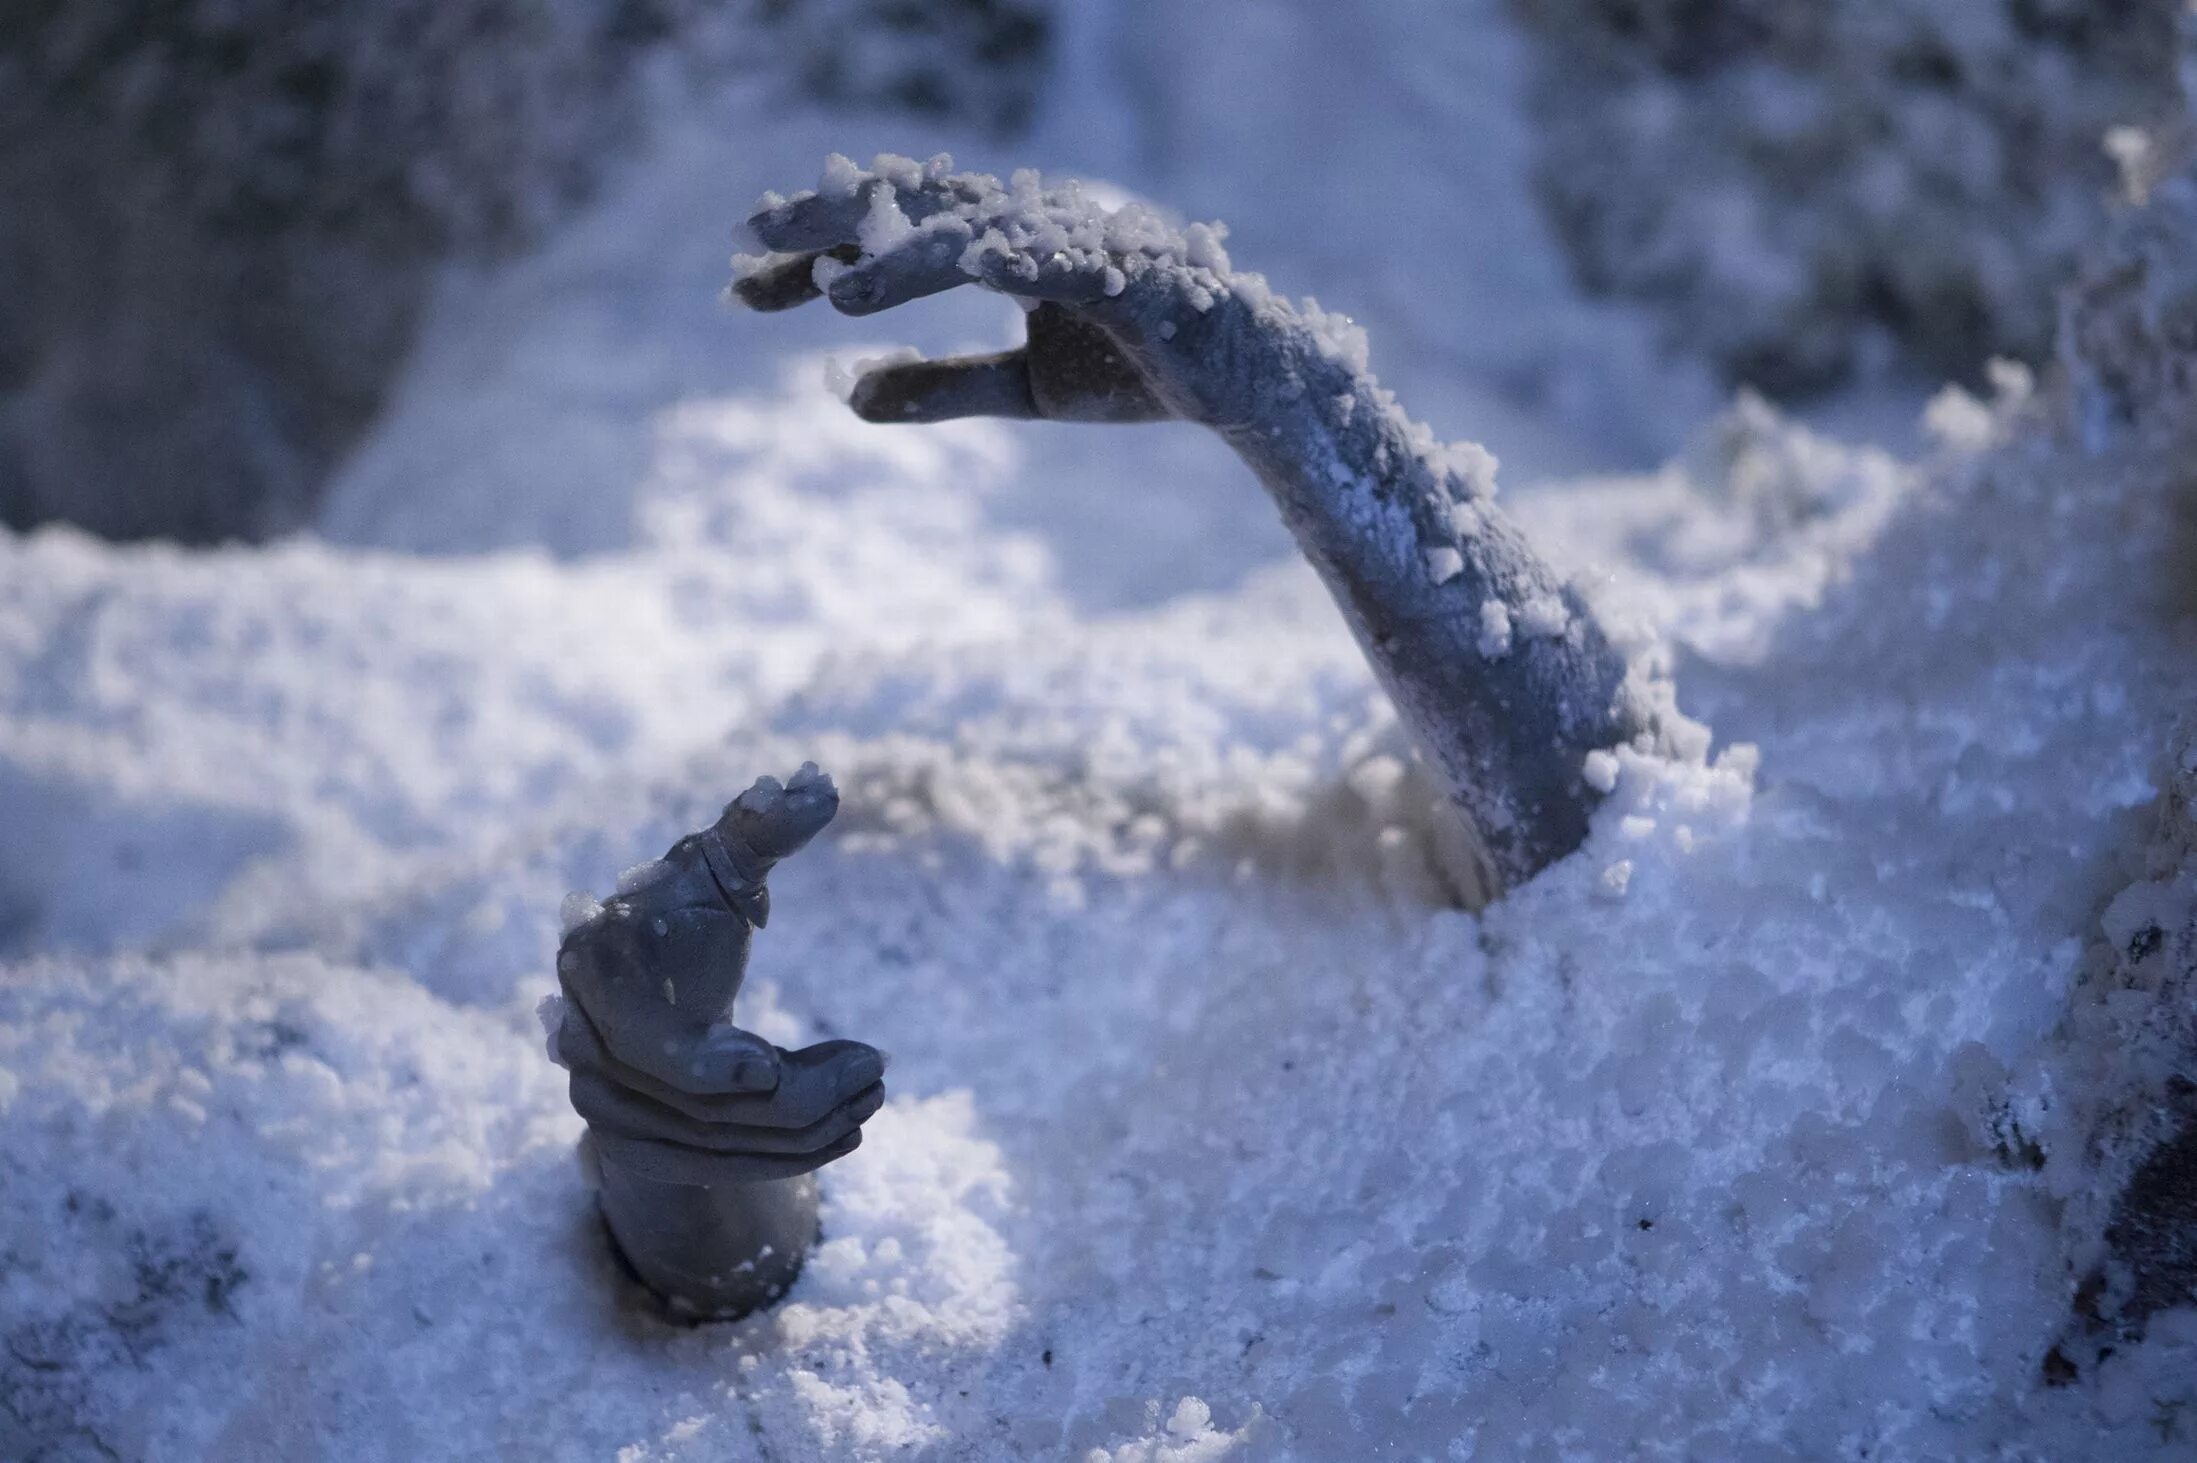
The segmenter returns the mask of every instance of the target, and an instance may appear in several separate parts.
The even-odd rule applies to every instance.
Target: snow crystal
[[[827,390],[841,402],[849,401],[858,383],[870,372],[894,366],[915,363],[923,359],[921,352],[911,347],[901,347],[856,359],[844,365],[836,355],[824,358],[822,377]]]
[[[865,172],[846,155],[835,152],[828,155],[822,170],[816,192],[822,198],[851,198],[865,177]]]
[[[1210,270],[1218,274],[1230,273],[1230,261],[1222,242],[1227,233],[1226,226],[1216,223],[1192,223],[1182,231],[1186,247],[1183,260],[1194,268]]]
[[[1211,1420],[1211,1409],[1198,1397],[1182,1397],[1167,1423],[1167,1431],[1176,1437],[1182,1439],[1192,1438],[1206,1429]]]
[[[1996,420],[1990,406],[1955,384],[1948,384],[1930,399],[1925,409],[1924,426],[1933,438],[1943,445],[1958,451],[1979,451],[1990,444],[1996,430]]]
[[[890,190],[912,191],[921,187],[926,178],[942,176],[952,168],[951,155],[941,154],[930,160],[936,171],[912,158],[890,153],[880,153],[873,158],[869,171],[885,181],[890,188],[877,190],[882,194]]]
[[[1454,486],[1462,489],[1464,495],[1458,506],[1467,506],[1471,500],[1492,500],[1497,490],[1498,457],[1477,442],[1459,441],[1442,445],[1432,456],[1443,468]]]
[[[602,906],[595,897],[583,891],[567,891],[560,904],[560,933],[566,935],[600,915]]]
[[[1483,602],[1480,608],[1480,628],[1477,644],[1481,653],[1490,659],[1499,659],[1508,654],[1512,646],[1513,629],[1508,607],[1500,600],[1491,599]]]
[[[1332,359],[1361,372],[1370,369],[1370,337],[1364,328],[1349,316],[1324,309],[1314,300],[1307,298],[1299,302],[1297,310],[1316,345]]]
[[[818,291],[828,292],[835,281],[854,266],[828,254],[818,254],[811,264],[811,279]]]
[[[563,1062],[558,1044],[565,1013],[564,998],[559,994],[553,993],[543,996],[536,1008],[536,1016],[542,1028],[546,1045],[546,1053],[550,1061],[562,1066]]]
[[[874,256],[888,252],[913,234],[915,228],[900,207],[895,187],[889,185],[876,188],[858,229],[858,240],[863,253]],[[910,161],[910,171],[916,166]]]
[[[1563,635],[1570,623],[1569,613],[1560,597],[1552,594],[1540,594],[1528,598],[1518,611],[1517,624],[1518,630],[1529,637],[1548,638]]]

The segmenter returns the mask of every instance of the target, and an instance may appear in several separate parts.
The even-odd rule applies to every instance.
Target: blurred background
[[[0,520],[19,529],[59,520],[114,538],[257,539],[317,524],[340,535],[406,537],[402,507],[343,481],[392,405],[453,278],[537,251],[683,127],[708,134],[682,156],[714,210],[692,228],[723,253],[753,190],[805,182],[818,145],[954,143],[968,164],[1075,168],[1236,229],[1236,258],[1369,324],[1383,375],[1440,428],[1481,438],[1533,472],[1648,463],[1683,439],[1670,376],[1695,378],[1701,403],[1737,384],[1800,403],[1905,376],[1975,382],[1993,354],[2038,361],[2051,343],[2054,291],[2102,220],[2115,169],[2101,139],[2177,108],[2175,0],[2003,0],[1795,5],[1776,0],[1409,0],[1339,7],[1312,0],[1102,0],[385,0],[341,7],[288,0],[18,0],[0,25]],[[611,513],[568,509],[595,526],[484,533],[578,550]]]

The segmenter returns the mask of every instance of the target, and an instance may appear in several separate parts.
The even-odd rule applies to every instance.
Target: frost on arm
[[[1362,331],[1307,302],[1300,310],[1271,293],[1260,275],[1233,271],[1216,226],[1174,227],[1138,204],[1107,210],[1071,180],[1051,187],[1026,170],[1009,182],[886,155],[866,171],[834,156],[817,190],[763,200],[749,224],[771,254],[744,259],[734,295],[756,309],[784,309],[821,295],[846,314],[866,315],[971,282],[1028,302],[1028,343],[999,355],[878,367],[857,381],[851,404],[873,422],[927,422],[972,416],[1099,422],[1190,420],[1220,432],[1266,487],[1421,746],[1436,764],[1479,851],[1487,893],[1499,893],[1578,847],[1598,792],[1584,776],[1588,752],[1656,737],[1656,712],[1583,602],[1535,553],[1493,499],[1493,459],[1478,447],[1441,445],[1370,374]]]

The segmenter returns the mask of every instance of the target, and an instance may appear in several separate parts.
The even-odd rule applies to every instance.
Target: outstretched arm
[[[1001,355],[883,367],[860,379],[851,402],[868,420],[924,422],[974,415],[1107,422],[1185,419],[1218,430],[1265,485],[1421,746],[1440,769],[1481,856],[1489,894],[1499,893],[1579,846],[1597,793],[1583,771],[1588,752],[1655,736],[1655,712],[1577,593],[1544,564],[1493,500],[1493,458],[1475,446],[1446,446],[1406,415],[1368,370],[1363,332],[1308,303],[1301,311],[1271,293],[1260,276],[1233,271],[1215,227],[1175,228],[1138,204],[1106,210],[1071,181],[1050,188],[1028,171],[1003,186],[988,174],[952,174],[950,161],[880,157],[869,171],[834,157],[818,189],[788,199],[767,195],[749,223],[771,255],[747,261],[733,292],[754,309],[782,309],[822,295],[844,313],[864,315],[972,282],[1029,303],[1027,345]]]

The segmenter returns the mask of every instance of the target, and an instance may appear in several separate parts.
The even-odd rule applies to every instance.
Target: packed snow
[[[2188,1457],[2197,1449],[2197,1312],[2165,1310],[2141,1340],[2047,1382],[2100,1227],[2093,1125],[2112,1102],[2114,1022],[2068,1020],[2079,980],[2153,834],[2171,726],[2197,676],[2177,457],[2104,413],[2070,434],[2023,372],[1909,408],[1917,452],[1815,431],[1750,398],[1714,413],[1699,367],[1654,365],[1642,320],[1574,299],[1534,207],[1515,41],[1492,2],[1336,43],[1312,119],[1466,56],[1477,79],[1430,110],[1350,121],[1319,154],[1235,112],[1285,38],[1251,23],[1239,49],[1195,44],[1241,4],[1163,25],[1145,0],[1120,0],[1121,45],[1072,30],[1058,97],[1014,155],[1231,222],[1230,252],[1363,325],[1375,367],[1433,427],[1500,453],[1509,509],[1716,740],[1703,761],[1598,751],[1583,774],[1605,797],[1582,850],[1477,915],[1460,908],[1445,808],[1333,608],[1244,469],[1192,427],[865,426],[825,386],[828,362],[998,346],[1020,327],[1013,303],[969,290],[878,320],[720,311],[732,223],[762,190],[808,184],[828,152],[987,155],[982,139],[739,89],[662,127],[603,202],[525,261],[448,281],[393,408],[335,486],[317,534],[258,549],[119,548],[56,529],[0,541],[0,1456],[160,1458],[1077,1459]],[[780,1044],[851,1035],[890,1050],[889,1099],[858,1153],[824,1171],[824,1239],[786,1303],[737,1326],[673,1327],[610,1258],[574,1150],[580,1131],[536,1021],[562,924],[753,780],[815,759],[843,790],[839,821],[780,872],[739,1018]],[[1564,609],[1488,605],[1487,654],[1560,629]],[[1411,160],[1450,145],[1442,187],[1401,187]],[[2110,997],[2121,1022],[2177,997],[2133,986]]]

